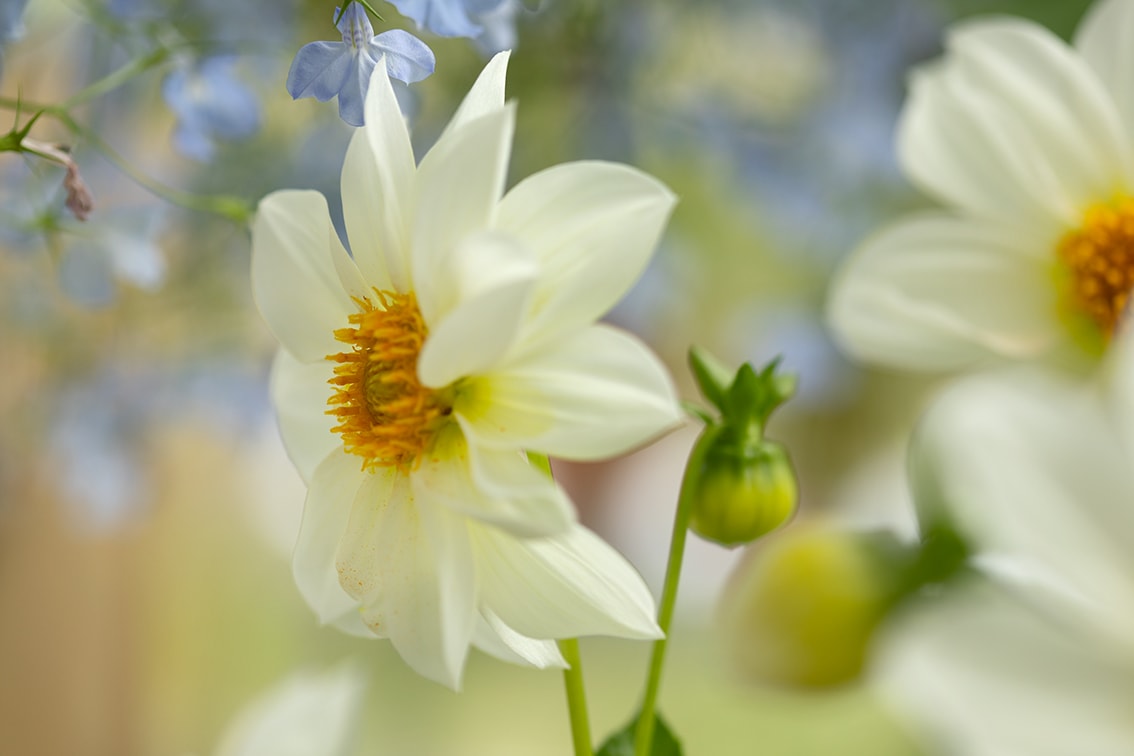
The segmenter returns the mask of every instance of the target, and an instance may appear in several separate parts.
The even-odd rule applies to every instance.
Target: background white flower
[[[1123,313],[1134,278],[1134,65],[1127,54],[1134,44],[1134,1],[1102,0],[1083,19],[1072,48],[1044,28],[1022,19],[997,18],[958,23],[947,36],[947,57],[916,72],[898,127],[898,149],[904,171],[918,187],[945,205],[947,210],[921,212],[883,229],[854,251],[832,287],[828,314],[831,327],[847,351],[864,360],[911,369],[957,369],[993,359],[1025,359],[1069,350],[1071,344],[1101,352]]]
[[[1076,753],[1115,756],[1134,752],[1134,723],[1127,709],[1134,691],[1134,494],[1131,398],[1134,394],[1134,341],[1128,335],[1112,352],[1104,382],[1082,385],[1037,369],[971,379],[950,391],[927,418],[916,448],[915,480],[928,517],[948,516],[971,538],[983,578],[973,577],[954,594],[926,605],[898,626],[884,644],[879,680],[894,706],[908,714],[943,752],[993,756],[1053,756]]]
[[[273,390],[286,447],[310,487],[294,563],[298,586],[321,619],[351,632],[389,637],[401,655],[421,674],[456,688],[470,643],[502,658],[542,666],[563,664],[552,639],[594,634],[655,638],[652,597],[628,562],[574,520],[574,508],[557,485],[528,462],[526,452],[590,460],[622,452],[679,423],[680,413],[668,374],[635,337],[595,322],[642,273],[672,208],[674,196],[656,180],[625,166],[594,162],[568,163],[536,174],[502,195],[516,110],[503,99],[507,53],[490,62],[436,144],[416,167],[406,128],[383,68],[373,78],[366,105],[366,126],[352,138],[343,169],[342,196],[351,256],[333,231],[324,198],[315,192],[277,192],[262,201],[253,229],[253,287],[258,306],[283,347],[275,364]]]

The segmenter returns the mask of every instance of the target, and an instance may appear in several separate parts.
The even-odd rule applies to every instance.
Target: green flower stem
[[[703,460],[713,440],[720,431],[719,427],[709,426],[702,433],[691,452],[684,474],[677,505],[664,584],[658,612],[658,624],[665,635],[655,642],[651,658],[646,689],[635,733],[635,756],[649,756],[655,727],[655,714],[670,626],[674,611],[689,524],[693,509],[695,488]]]
[[[559,648],[569,667],[564,671],[564,677],[572,735],[575,756],[589,756],[593,755],[587,709],[581,658],[577,639],[565,639],[559,641]]]
[[[158,197],[184,208],[220,216],[239,224],[246,224],[251,218],[254,211],[250,203],[242,198],[229,195],[203,195],[187,192],[170,187],[135,169],[131,164],[96,133],[84,127],[68,113],[64,106],[46,105],[4,97],[0,97],[0,109],[37,111],[56,119],[76,137],[85,139],[119,169],[137,183]]]
[[[101,96],[121,86],[134,77],[165,61],[168,56],[168,51],[163,48],[159,48],[119,68],[81,90],[60,104],[57,108],[66,112],[78,105]]]

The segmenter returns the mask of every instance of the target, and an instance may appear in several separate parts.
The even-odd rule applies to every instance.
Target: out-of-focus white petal
[[[453,275],[447,268],[455,251],[469,235],[490,228],[504,186],[515,120],[515,107],[507,106],[469,123],[451,138],[437,144],[423,159],[417,174],[417,203],[413,229],[413,280],[420,308],[427,323],[431,325],[446,314],[433,289]]]
[[[327,382],[334,371],[328,362],[301,363],[282,349],[274,360],[271,377],[271,394],[284,445],[291,460],[306,483],[310,483],[316,467],[335,449],[341,447],[343,441],[330,430],[336,421],[326,413],[327,401],[332,392]]]
[[[420,353],[417,369],[420,380],[426,386],[441,388],[462,377],[479,374],[495,365],[514,343],[538,273],[538,268],[526,250],[505,237],[487,233],[469,236],[458,246],[448,265],[454,284],[444,297],[453,303],[431,326],[431,332]]]
[[[503,51],[495,55],[485,67],[453,116],[436,144],[440,145],[467,124],[504,107],[505,84],[510,51]]]
[[[532,639],[518,633],[511,629],[489,610],[482,610],[482,616],[479,621],[474,635],[473,644],[482,651],[506,662],[543,669],[552,668],[564,668],[568,666],[554,641]]]
[[[1097,646],[1061,632],[1060,624],[1038,615],[1012,597],[989,586],[973,586],[956,595],[945,597],[902,615],[902,621],[877,643],[875,682],[885,701],[915,724],[932,751],[977,756],[1090,754],[1094,756],[1124,756],[1134,752],[1134,729],[1130,722],[1128,702],[1134,698],[1134,672],[1128,660],[1101,652]]]
[[[314,362],[336,351],[333,330],[346,326],[348,314],[356,310],[336,269],[349,269],[353,263],[343,248],[331,223],[326,201],[320,193],[311,191],[278,191],[262,199],[253,223],[252,242],[252,281],[253,295],[262,315],[276,337],[285,348],[301,361]]]
[[[421,675],[457,690],[476,623],[478,598],[476,570],[471,555],[466,519],[425,498],[415,497],[405,476],[396,476],[392,492],[378,482],[364,485],[358,492],[337,557],[340,585],[363,605],[362,618],[377,636],[388,637],[404,660]]]
[[[293,573],[300,592],[322,623],[334,622],[348,612],[357,610],[358,601],[341,588],[334,557],[347,528],[353,501],[364,484],[372,491],[376,483],[391,487],[390,475],[374,475],[361,472],[361,459],[336,449],[316,469],[309,484],[300,531],[293,556]]]
[[[1100,404],[1093,387],[1050,372],[1022,369],[968,379],[949,390],[928,412],[913,446],[911,471],[923,520],[934,520],[943,511],[971,540],[984,567],[1002,580],[1011,581],[1034,605],[1045,608],[1069,626],[1079,626],[1134,648],[1134,559],[1129,546],[1134,540],[1134,509],[1129,505],[1134,478],[1127,451],[1113,430],[1111,412]]]
[[[1075,47],[1102,82],[1113,100],[1122,119],[1127,141],[1134,144],[1134,3],[1129,0],[1101,0],[1092,5],[1081,22],[1074,39]]]
[[[348,663],[322,673],[303,672],[292,675],[245,707],[227,728],[216,752],[216,756],[337,756],[344,756],[352,747],[365,687],[365,679],[358,668]]]
[[[851,256],[832,285],[828,305],[828,323],[842,346],[858,358],[905,368],[932,370],[966,367],[996,357],[1026,358],[1044,353],[1062,338],[1062,328],[1057,318],[1057,295],[1052,276],[1053,261],[1039,258],[1020,242],[1015,232],[995,225],[957,219],[939,213],[925,213],[897,222],[865,241]]]
[[[582,526],[574,526],[567,535],[540,539],[516,539],[496,528],[469,523],[480,574],[483,605],[519,634],[538,639],[565,638],[598,634],[638,639],[661,638],[661,632],[654,620],[655,612],[653,598],[639,575],[625,559],[593,533]]]
[[[1132,155],[1113,101],[1086,63],[1050,32],[1032,23],[1014,19],[980,20],[958,25],[947,40],[948,58],[916,74],[899,127],[899,152],[905,170],[923,189],[977,217],[996,219],[1027,229],[1077,225],[1085,206],[1111,196],[1131,174]]]
[[[459,397],[453,409],[484,444],[506,448],[524,448],[562,458],[582,460],[603,458],[622,453],[679,424],[682,418],[670,377],[657,358],[637,339],[612,327],[601,325],[587,328],[518,358],[471,382],[467,394]]]
[[[626,165],[593,161],[559,165],[536,174],[520,182],[502,199],[497,218],[497,227],[508,232],[535,252],[542,264],[542,276],[535,296],[536,308],[526,329],[550,337],[569,329],[592,323],[610,309],[633,285],[647,265],[675,203],[675,196],[656,179]]]
[[[516,535],[528,537],[555,535],[565,532],[575,521],[575,512],[565,494],[554,481],[532,466],[518,449],[502,451],[478,448],[455,432],[438,441],[433,451],[411,475],[416,498],[428,498],[459,513],[500,527]]]
[[[371,79],[365,104],[365,126],[353,136],[344,162],[341,183],[344,218],[352,253],[369,284],[380,289],[394,288],[402,292],[408,291],[411,283],[408,234],[410,214],[412,210],[415,162],[407,128],[384,67],[380,66]]]

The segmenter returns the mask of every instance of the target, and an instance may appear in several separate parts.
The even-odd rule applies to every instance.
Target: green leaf
[[[695,379],[703,395],[709,401],[721,411],[725,412],[724,405],[727,390],[733,379],[733,373],[707,351],[694,346],[689,350],[689,361]]]
[[[635,745],[634,738],[639,718],[635,716],[625,727],[612,735],[603,743],[595,756],[635,756]],[[663,720],[660,715],[655,715],[655,727],[649,756],[682,756],[683,752],[680,742]]]

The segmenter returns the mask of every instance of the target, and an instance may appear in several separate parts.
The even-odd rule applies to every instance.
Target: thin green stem
[[[163,48],[159,48],[119,68],[81,90],[60,104],[57,108],[66,112],[78,105],[103,95],[119,87],[134,77],[163,62],[168,56],[168,51]]]
[[[646,688],[635,734],[635,756],[649,756],[655,728],[655,713],[667,646],[669,630],[673,616],[689,524],[692,513],[695,491],[700,469],[707,450],[720,429],[715,426],[708,426],[692,449],[685,471],[678,499],[663,589],[659,607],[658,624],[665,635],[654,643],[650,664]]]
[[[581,658],[577,639],[565,639],[559,641],[559,648],[569,667],[564,671],[564,677],[574,750],[575,756],[593,756],[592,745],[587,708]]]

